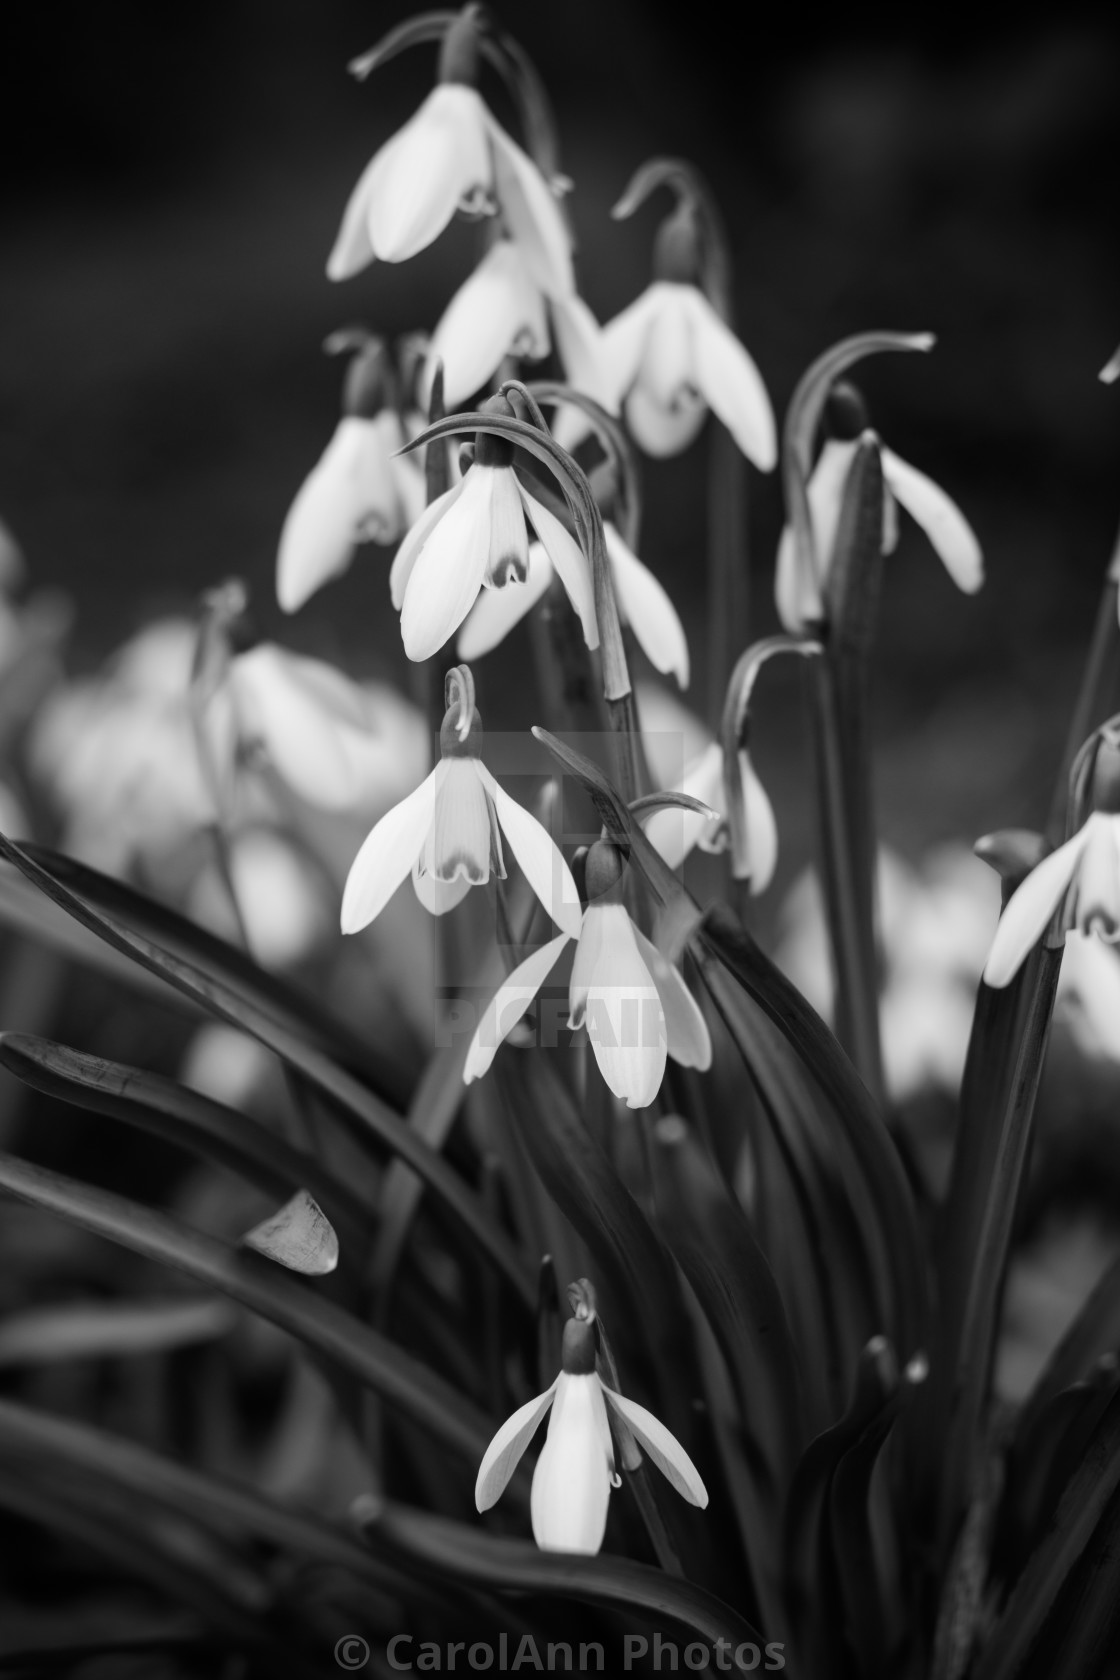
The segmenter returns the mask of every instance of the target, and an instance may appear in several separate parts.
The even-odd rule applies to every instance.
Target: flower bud
[[[604,898],[619,887],[627,863],[618,847],[612,841],[600,840],[593,843],[587,852],[584,862],[584,877],[588,904]]]
[[[597,1337],[594,1319],[584,1320],[572,1318],[565,1323],[562,1341],[561,1364],[564,1373],[575,1376],[590,1376],[595,1370],[597,1347]]]

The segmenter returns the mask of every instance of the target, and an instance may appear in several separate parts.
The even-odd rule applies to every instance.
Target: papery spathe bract
[[[644,293],[602,329],[602,351],[613,412],[622,406],[633,435],[644,450],[654,456],[673,455],[686,447],[697,434],[709,408],[730,432],[738,447],[760,470],[772,470],[777,458],[776,432],[772,409],[760,373],[749,355],[696,285],[676,280],[654,280]]]
[[[617,1415],[680,1495],[699,1508],[706,1508],[709,1497],[695,1466],[675,1438],[651,1413],[604,1385],[595,1369],[595,1331],[592,1319],[572,1319],[565,1325],[561,1372],[549,1389],[520,1408],[501,1426],[484,1455],[476,1480],[475,1503],[480,1513],[491,1508],[502,1494],[546,1412],[551,1409],[547,1438],[534,1471],[531,1493],[531,1519],[535,1542],[542,1550],[593,1555],[600,1551],[605,1531],[611,1488],[619,1486],[607,1408]]]
[[[458,209],[472,214],[499,212],[539,287],[549,296],[564,296],[574,289],[569,240],[557,202],[536,166],[495,120],[475,87],[447,80],[434,88],[409,122],[378,151],[358,181],[345,210],[342,224],[326,269],[331,280],[347,279],[374,259],[402,262],[427,247],[444,229]]]
[[[977,538],[956,504],[938,485],[887,448],[879,446],[884,488],[882,552],[890,554],[898,541],[897,505],[905,509],[923,530],[957,587],[972,594],[983,584],[983,556]],[[859,444],[859,438],[827,438],[806,487],[821,587],[830,570],[848,473]],[[778,548],[775,588],[776,605],[783,624],[791,633],[810,628],[819,616],[817,591],[806,592],[798,563],[793,532],[789,524],[783,529]]]

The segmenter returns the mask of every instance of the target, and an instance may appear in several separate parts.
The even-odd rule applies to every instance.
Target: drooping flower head
[[[699,263],[699,228],[695,207],[684,197],[659,231],[654,257],[654,280],[642,295],[603,328],[600,346],[613,412],[622,407],[635,440],[651,456],[668,456],[682,451],[698,433],[709,408],[727,428],[741,451],[761,470],[770,471],[777,459],[776,431],[770,401],[755,363],[697,284]]]
[[[449,673],[447,687],[448,708],[441,731],[439,763],[422,784],[376,824],[353,861],[345,886],[341,914],[342,931],[352,934],[372,922],[410,871],[417,898],[434,914],[443,914],[461,901],[472,887],[506,875],[502,839],[509,845],[528,882],[556,924],[566,930],[563,938],[574,937],[580,922],[578,895],[567,864],[545,828],[505,793],[481,760],[482,729],[469,670],[465,665]]]
[[[408,123],[376,152],[351,194],[327,268],[330,279],[345,280],[373,260],[404,261],[429,245],[446,227],[457,210],[472,216],[500,214],[506,231],[518,247],[536,284],[549,297],[563,297],[575,290],[568,235],[553,192],[536,166],[495,120],[477,90],[483,9],[469,4],[447,28],[441,48],[437,84]]]
[[[482,589],[524,588],[529,575],[530,526],[545,550],[580,618],[589,647],[598,644],[590,569],[581,548],[565,526],[522,481],[514,467],[514,447],[505,439],[481,431],[476,438],[474,458],[461,480],[430,504],[405,537],[391,567],[390,586],[393,605],[400,610],[402,639],[408,658],[419,661],[434,655],[463,622]],[[482,412],[509,417],[514,413],[507,399],[499,394],[485,402]]]
[[[605,1532],[611,1488],[622,1485],[616,1469],[610,1419],[612,1414],[684,1499],[702,1509],[709,1503],[706,1489],[693,1463],[674,1436],[650,1412],[608,1387],[598,1375],[596,1314],[591,1286],[581,1279],[578,1313],[564,1325],[560,1373],[548,1390],[517,1410],[500,1428],[484,1455],[476,1480],[475,1501],[479,1513],[492,1508],[508,1484],[546,1412],[551,1412],[546,1440],[534,1471],[531,1493],[531,1521],[535,1541],[542,1550],[595,1555],[600,1550]]]
[[[611,1092],[633,1109],[649,1105],[660,1088],[668,1055],[682,1065],[704,1069],[711,1065],[711,1044],[705,1019],[678,971],[636,925],[621,899],[625,860],[614,843],[600,839],[589,848],[583,865],[587,904],[575,932],[567,930],[538,949],[513,970],[488,1005],[471,1040],[463,1075],[468,1083],[486,1073],[498,1049],[528,1009],[571,938],[577,939],[569,986],[569,1028],[586,1030],[600,1073]]]
[[[790,633],[812,628],[820,619],[819,599],[831,567],[849,471],[862,439],[869,434],[866,408],[859,392],[847,381],[834,386],[825,409],[825,439],[806,487],[818,575],[811,586],[798,563],[793,528],[787,523],[779,541],[774,592],[780,619]],[[898,507],[905,509],[923,530],[957,587],[973,594],[983,583],[983,557],[977,538],[959,508],[935,482],[881,444],[879,450],[883,479],[883,554],[892,553],[898,542]]]
[[[398,541],[424,510],[425,490],[423,470],[415,456],[398,454],[407,441],[402,380],[383,341],[361,332],[343,332],[327,340],[327,350],[354,350],[343,392],[342,415],[321,458],[304,481],[287,514],[279,542],[276,581],[277,597],[282,610],[294,613],[326,582],[346,571],[360,542],[392,543]]]
[[[1009,898],[999,922],[982,978],[991,987],[1007,986],[1051,923],[1055,940],[1062,940],[1072,929],[1114,943],[1120,941],[1120,738],[1108,731],[1097,746],[1091,775],[1090,812],[1075,834],[1033,868]]]

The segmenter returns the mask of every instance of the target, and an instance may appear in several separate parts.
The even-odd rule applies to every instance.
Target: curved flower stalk
[[[643,294],[602,329],[601,351],[612,411],[624,406],[627,421],[640,446],[653,456],[668,456],[682,451],[698,433],[709,408],[727,428],[741,452],[761,470],[770,471],[777,461],[776,427],[768,395],[755,363],[699,284],[704,268],[700,211],[693,193],[681,193],[677,207],[660,227],[654,251],[654,279]],[[637,202],[633,185],[614,212],[628,215]]]
[[[396,262],[408,259],[433,242],[458,210],[469,215],[499,214],[539,287],[550,297],[564,296],[575,289],[569,239],[557,201],[540,171],[491,114],[475,87],[479,68],[479,8],[468,6],[445,32],[436,86],[406,125],[380,148],[361,176],[349,200],[326,270],[332,280],[346,279],[375,259]]]
[[[476,1480],[475,1501],[479,1513],[490,1509],[501,1496],[546,1413],[550,1412],[547,1438],[534,1470],[531,1493],[531,1521],[535,1541],[541,1550],[598,1554],[604,1537],[611,1489],[622,1485],[616,1469],[609,1414],[615,1415],[683,1499],[702,1509],[708,1505],[708,1495],[696,1468],[675,1437],[650,1412],[606,1386],[596,1371],[597,1334],[594,1309],[582,1306],[583,1315],[568,1320],[564,1326],[560,1374],[545,1392],[518,1409],[500,1428],[484,1455]]]
[[[417,897],[432,914],[441,915],[460,903],[472,886],[506,875],[502,844],[503,835],[533,890],[566,939],[579,933],[580,913],[575,883],[560,852],[543,826],[505,793],[480,758],[482,732],[469,669],[463,665],[449,673],[446,686],[448,708],[441,732],[441,759],[427,779],[376,824],[353,861],[344,889],[340,921],[344,933],[355,933],[374,920],[410,871]]]
[[[806,486],[818,575],[814,587],[799,566],[793,527],[788,522],[782,531],[777,554],[775,597],[780,619],[790,633],[807,629],[819,619],[819,591],[825,588],[831,566],[848,474],[868,422],[862,399],[851,385],[836,386],[826,412],[835,434],[827,437]],[[898,542],[898,507],[904,508],[921,528],[955,584],[965,593],[975,593],[984,581],[983,557],[979,542],[960,509],[938,484],[880,443],[884,493],[882,553],[891,554]]]
[[[610,520],[604,520],[604,539],[621,620],[630,626],[638,643],[654,668],[663,674],[673,674],[682,689],[687,687],[691,670],[686,635],[673,603],[655,575],[632,553]],[[480,594],[463,625],[457,644],[459,658],[474,660],[494,648],[548,591],[556,571],[542,543],[532,543],[529,549],[527,576],[523,586]]]
[[[523,485],[513,466],[513,446],[503,438],[478,432],[474,459],[461,481],[431,503],[406,536],[391,567],[390,586],[393,604],[401,613],[402,638],[408,658],[418,661],[433,656],[463,622],[482,588],[524,588],[529,572],[530,523],[561,580],[582,623],[588,647],[599,645],[590,568],[581,548],[559,520]],[[497,395],[485,404],[481,413],[513,417],[507,399]]]
[[[464,1069],[465,1083],[482,1076],[489,1068],[499,1047],[527,1011],[570,939],[577,940],[569,988],[569,1028],[585,1027],[601,1074],[610,1091],[632,1109],[647,1107],[659,1091],[668,1055],[682,1065],[705,1070],[711,1063],[711,1044],[705,1020],[679,972],[634,923],[621,901],[622,855],[612,842],[599,840],[590,847],[584,864],[588,903],[574,932],[567,928],[515,968],[487,1006],[471,1040]]]
[[[346,333],[327,341],[327,350],[355,348],[345,384],[342,415],[323,454],[298,491],[284,522],[278,548],[276,587],[278,602],[285,612],[296,612],[323,584],[347,571],[358,545],[365,542],[387,544],[398,541],[420,515],[426,505],[423,467],[414,456],[398,454],[409,438],[396,400],[397,381],[382,340]]]
[[[1030,871],[1009,898],[999,922],[982,978],[990,987],[1004,987],[1012,980],[1029,953],[1053,922],[1052,943],[1062,943],[1071,929],[1114,943],[1120,940],[1120,737],[1113,722],[1088,744],[1080,777],[1077,764],[1071,776],[1076,806],[1078,782],[1090,789],[1091,810],[1076,832]]]

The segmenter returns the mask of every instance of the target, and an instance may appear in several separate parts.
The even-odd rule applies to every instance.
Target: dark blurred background
[[[585,296],[605,320],[644,287],[657,206],[620,225],[607,214],[635,167],[653,153],[687,155],[709,176],[734,241],[738,322],[780,414],[804,365],[837,337],[870,327],[934,330],[940,341],[931,357],[878,357],[862,374],[874,421],[893,447],[952,491],[983,540],[990,578],[979,599],[960,598],[912,527],[892,563],[881,650],[883,798],[887,832],[903,843],[1039,817],[1037,788],[1050,772],[1120,510],[1120,394],[1095,379],[1120,337],[1120,260],[1114,175],[1120,148],[1120,29],[1104,7],[1019,11],[1013,30],[977,11],[762,8],[723,9],[574,0],[501,11],[546,75],[560,117]],[[234,570],[251,579],[266,628],[281,627],[270,593],[276,538],[288,501],[335,425],[340,369],[318,350],[327,331],[355,317],[387,332],[431,324],[472,263],[475,241],[461,226],[407,266],[377,266],[339,287],[323,271],[346,196],[371,153],[413,110],[432,82],[433,48],[416,49],[360,87],[345,62],[413,8],[405,4],[229,0],[161,7],[116,1],[93,8],[32,7],[9,13],[0,142],[5,208],[0,286],[0,511],[24,545],[35,581],[71,589],[79,609],[75,663],[90,664],[144,617]],[[381,554],[371,549],[284,632],[303,646],[344,649],[357,670],[405,673]],[[701,446],[649,474],[645,553],[683,605],[699,667],[703,604],[695,581],[703,540]],[[774,627],[770,574],[781,513],[778,483],[753,477],[751,517],[755,633]],[[802,773],[784,721],[768,734],[763,721],[759,749],[780,803]],[[500,88],[485,86],[498,113],[513,124]]]

